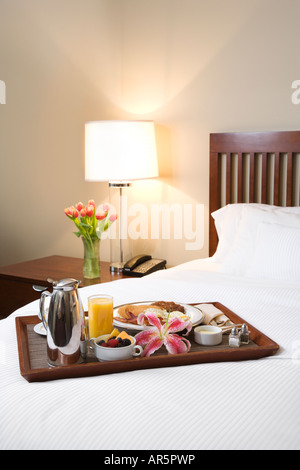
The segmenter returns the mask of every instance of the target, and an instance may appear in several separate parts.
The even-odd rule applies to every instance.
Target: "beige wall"
[[[73,228],[63,211],[66,206],[93,198],[99,203],[108,201],[108,185],[104,183],[89,183],[84,181],[84,123],[89,120],[116,119],[150,119],[156,122],[161,174],[159,180],[135,183],[129,197],[129,204],[141,201],[150,212],[151,203],[183,204],[204,204],[204,247],[199,250],[186,250],[187,239],[155,240],[136,240],[133,245],[134,253],[146,250],[175,264],[208,254],[208,153],[209,133],[221,131],[284,130],[299,128],[300,107],[291,103],[291,82],[299,77],[299,30],[300,0],[122,0],[0,0],[0,79],[6,82],[6,105],[0,105],[0,199],[1,203],[0,258],[1,265],[54,254],[82,257],[81,242],[72,233]],[[107,240],[102,242],[101,257],[109,261],[109,245]]]

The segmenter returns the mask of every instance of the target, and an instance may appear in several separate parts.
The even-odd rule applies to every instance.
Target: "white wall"
[[[129,205],[142,202],[150,215],[152,203],[178,204],[183,208],[190,204],[195,218],[197,204],[204,206],[203,234],[204,244],[201,250],[187,250],[187,238],[164,240],[135,240],[133,246],[134,252],[147,251],[158,257],[165,257],[171,265],[208,255],[208,150],[210,132],[299,129],[300,107],[291,103],[291,82],[300,77],[298,61],[300,2],[296,0],[96,0],[0,0],[0,79],[6,83],[6,105],[0,105],[0,200],[2,204],[0,239],[0,261],[2,265],[53,254],[82,257],[81,242],[72,233],[73,228],[63,211],[66,206],[93,198],[99,203],[108,201],[108,185],[104,183],[87,183],[84,179],[84,123],[89,120],[116,119],[150,119],[156,122],[160,172],[159,180],[134,183],[129,198]],[[109,261],[109,245],[106,239],[101,246],[101,258]]]

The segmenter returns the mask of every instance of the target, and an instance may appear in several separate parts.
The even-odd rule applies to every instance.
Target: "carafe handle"
[[[39,317],[42,321],[45,329],[47,330],[47,319],[45,315],[45,310],[44,305],[45,297],[53,295],[48,291],[44,291],[41,295],[39,305]]]

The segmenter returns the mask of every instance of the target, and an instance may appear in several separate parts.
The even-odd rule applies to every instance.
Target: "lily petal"
[[[189,320],[185,321],[177,317],[175,317],[171,319],[171,320],[168,324],[166,329],[165,334],[177,332],[187,329],[187,334],[191,331],[192,327],[192,322]]]
[[[185,353],[189,351],[191,346],[190,342],[187,339],[175,334],[170,334],[165,336],[164,342],[165,346],[170,354],[174,354]]]
[[[157,335],[155,336],[153,336],[149,343],[146,346],[143,351],[142,356],[143,357],[147,357],[154,353],[157,350],[164,344],[164,340],[162,339]]]
[[[144,346],[154,337],[159,336],[156,328],[148,328],[135,335],[136,343],[137,345]]]
[[[160,332],[162,328],[162,325],[159,319],[155,313],[154,313],[148,312],[150,313],[141,313],[138,315],[137,322],[138,324],[142,325],[146,316],[150,324],[156,327],[159,331]]]

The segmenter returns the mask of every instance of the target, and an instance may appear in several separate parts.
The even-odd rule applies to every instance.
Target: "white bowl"
[[[112,361],[117,360],[128,359],[134,357],[140,356],[143,350],[142,346],[136,345],[136,341],[134,337],[130,336],[131,340],[131,344],[127,346],[119,347],[111,348],[113,347],[104,347],[98,344],[97,344],[101,339],[106,340],[109,336],[107,333],[106,335],[102,335],[96,338],[91,338],[90,342],[94,350],[96,356],[99,361]]]
[[[222,341],[222,329],[218,327],[209,325],[200,325],[194,329],[194,338],[196,343],[207,346],[212,346],[220,344]]]

